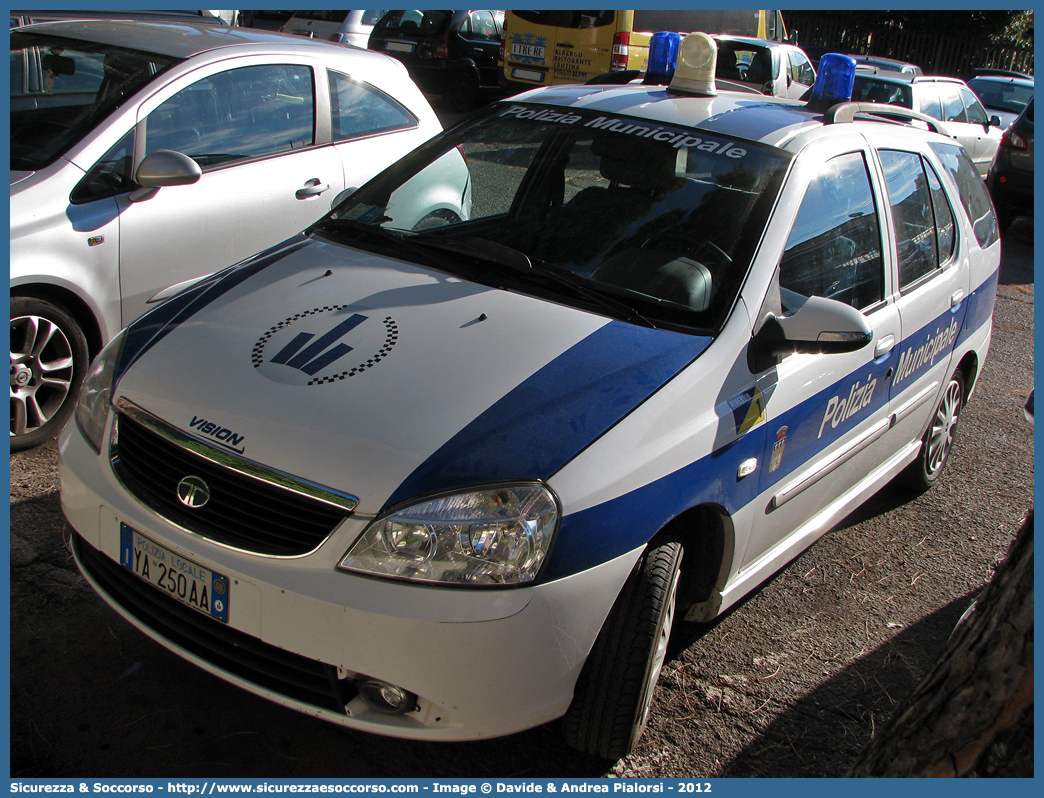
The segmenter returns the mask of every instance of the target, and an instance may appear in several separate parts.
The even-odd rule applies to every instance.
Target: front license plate
[[[399,52],[412,53],[415,48],[414,44],[410,43],[391,41],[386,41],[386,50]]]
[[[230,584],[228,577],[218,574],[174,553],[121,522],[120,564],[135,574],[182,603],[214,619],[227,623],[229,606]]]

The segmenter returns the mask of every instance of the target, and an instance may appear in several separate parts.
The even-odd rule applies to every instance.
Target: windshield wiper
[[[655,324],[626,303],[609,296],[593,287],[590,281],[580,277],[567,269],[548,263],[539,259],[534,260],[522,252],[514,248],[481,238],[470,238],[463,241],[466,246],[496,262],[522,273],[549,278],[562,285],[614,315],[622,318],[626,321],[655,329]]]
[[[548,279],[568,288],[576,295],[583,297],[611,315],[635,324],[655,329],[656,325],[628,304],[607,295],[570,271],[539,260],[535,261],[519,250],[490,240],[476,237],[460,238],[427,233],[403,235],[377,226],[341,219],[323,219],[309,229],[327,233],[346,232],[352,236],[387,245],[409,253],[413,260],[433,265],[458,275],[464,272],[465,279],[477,279],[481,275],[467,273],[459,261],[438,257],[439,253],[450,253],[483,263],[505,267],[521,275],[537,276]]]
[[[429,246],[427,242],[421,243],[416,235],[407,233],[405,235],[370,224],[366,224],[351,220],[325,218],[313,225],[307,232],[315,231],[332,236],[347,235],[351,244],[353,239],[378,245],[384,251],[392,251],[398,254],[405,253],[411,261],[424,265],[431,265],[454,274],[459,274],[467,269],[462,269],[459,261],[447,259],[443,253]]]

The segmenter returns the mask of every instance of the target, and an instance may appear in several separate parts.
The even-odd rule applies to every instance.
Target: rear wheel
[[[89,359],[86,340],[76,321],[65,309],[44,300],[26,297],[11,297],[10,346],[11,421],[10,432],[10,450],[20,450],[39,445],[59,432],[72,414]]]
[[[963,407],[965,383],[963,373],[958,369],[950,378],[946,385],[941,399],[932,417],[922,442],[920,451],[915,461],[909,465],[903,473],[903,480],[906,485],[917,492],[924,492],[933,486],[941,474],[951,450],[960,414]]]
[[[451,83],[444,98],[451,111],[461,112],[470,110],[477,104],[479,88],[479,82],[473,73],[464,71]]]
[[[563,731],[567,744],[580,751],[613,760],[623,757],[633,749],[646,727],[653,695],[666,655],[676,612],[683,548],[678,539],[668,536],[652,542],[631,573],[602,628],[578,679],[572,703],[563,720]]]

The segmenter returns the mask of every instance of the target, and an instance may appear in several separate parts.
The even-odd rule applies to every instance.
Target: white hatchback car
[[[385,56],[279,34],[226,26],[132,21],[78,21],[35,25],[11,31],[11,447],[32,446],[56,434],[70,413],[90,355],[146,309],[149,299],[164,287],[207,274],[282,241],[326,214],[344,190],[356,187],[443,128],[400,62]]]
[[[281,32],[317,38],[341,44],[347,44],[366,49],[368,45],[369,36],[376,24],[386,12],[385,10],[300,10],[295,12],[280,29]]]
[[[89,582],[121,615],[163,645],[216,675],[278,703],[357,729],[421,740],[466,740],[509,734],[559,718],[571,746],[612,759],[628,752],[642,733],[675,619],[710,621],[731,607],[894,477],[926,490],[943,472],[959,417],[987,357],[1000,262],[999,234],[986,188],[960,146],[942,135],[875,117],[837,91],[839,73],[825,69],[811,104],[714,90],[713,41],[695,33],[685,40],[672,86],[556,86],[492,105],[404,158],[299,237],[193,286],[138,320],[108,346],[91,368],[76,415],[60,440],[61,497],[77,562]],[[467,157],[472,201],[470,217],[418,232],[400,210],[414,193],[442,191],[441,160],[458,151]]]

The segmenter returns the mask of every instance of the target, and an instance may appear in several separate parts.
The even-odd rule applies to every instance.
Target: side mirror
[[[998,115],[992,115],[989,120],[988,125],[989,126],[1000,128],[1003,125]]]
[[[200,179],[202,172],[199,164],[185,154],[170,150],[156,150],[143,159],[136,172],[135,179],[140,187],[131,193],[128,198],[132,202],[138,202],[150,199],[163,187],[193,184]]]
[[[752,340],[748,357],[752,372],[757,373],[771,367],[779,356],[795,352],[802,353],[834,354],[855,351],[869,344],[873,338],[873,330],[864,314],[844,303],[824,297],[804,297],[786,291],[788,305],[795,310],[790,316],[770,315]]]

